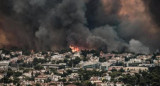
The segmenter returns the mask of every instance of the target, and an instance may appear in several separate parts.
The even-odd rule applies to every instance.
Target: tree
[[[21,50],[23,51],[23,55],[29,56],[31,53],[30,51],[26,49],[27,50]]]
[[[74,67],[82,60],[78,57],[74,58],[76,59],[72,59],[67,62],[67,65],[71,67],[72,67],[73,64]]]
[[[14,77],[18,77],[22,75],[22,73],[20,72],[14,72]]]
[[[14,76],[13,83],[15,84],[19,83],[19,78],[15,77]]]
[[[142,71],[139,73],[135,73],[135,75],[129,75],[131,74],[123,75],[123,77],[119,79],[121,80],[119,81],[122,81],[126,84],[133,86],[137,85],[140,86],[160,86],[160,78],[159,80],[160,76],[160,67],[153,67],[148,69],[150,70],[148,72],[144,71]]]
[[[113,80],[117,77],[122,75],[122,73],[118,71],[114,71],[108,75],[112,76],[111,77],[111,80]]]
[[[100,58],[99,57],[99,62],[106,62],[106,58],[104,57]]]
[[[62,83],[66,82],[66,80],[64,77],[63,79],[59,79],[59,81],[64,82]]]
[[[36,65],[40,63],[42,64],[47,62],[47,59],[40,59],[34,58],[33,63],[33,65]]]
[[[70,58],[70,56],[68,55],[66,55],[65,58]]]
[[[88,58],[84,57],[83,56],[83,61],[88,61]]]
[[[120,72],[124,72],[126,71],[122,68],[118,71]]]
[[[23,73],[27,73],[31,70],[28,69],[24,69]]]
[[[122,62],[116,62],[115,66],[124,66],[124,63]]]
[[[82,54],[85,58],[87,56],[88,52],[87,50],[82,50],[81,52],[81,56]]]
[[[110,70],[113,72],[118,71],[115,69]]]
[[[82,60],[78,57],[76,57],[73,61],[74,64],[77,64]]]
[[[9,68],[7,72],[7,77],[9,77],[13,75],[14,73],[14,71],[11,71],[13,70]]]
[[[97,71],[95,70],[91,71],[83,70],[79,70],[78,73],[80,77],[80,78],[82,81],[85,80],[83,81],[88,80],[93,76],[103,76],[101,75],[105,72],[103,71]]]
[[[0,80],[1,83],[11,83],[12,81],[13,80],[9,79],[10,78],[6,76],[4,77]]]
[[[129,58],[125,57],[125,61],[129,61]]]
[[[17,60],[17,63],[23,63],[24,61],[22,58],[21,60]]]
[[[44,69],[44,67],[40,65],[37,65],[33,68],[36,70],[40,70]]]
[[[44,82],[48,82],[46,83],[51,82],[51,79],[50,78],[46,78],[48,79]]]
[[[155,52],[151,58],[154,59],[152,60],[156,59],[156,55]]]

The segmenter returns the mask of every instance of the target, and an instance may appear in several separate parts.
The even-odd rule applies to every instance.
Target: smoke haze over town
[[[7,47],[7,48],[14,47],[31,49],[40,50],[57,50],[62,49],[69,48],[69,46],[75,46],[81,49],[94,49],[108,51],[108,52],[115,51],[120,51],[140,53],[149,54],[147,53],[153,52],[160,49],[160,10],[159,12],[160,6],[160,0],[0,0],[0,48]]]

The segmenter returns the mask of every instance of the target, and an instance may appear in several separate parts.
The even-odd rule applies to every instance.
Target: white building
[[[0,61],[0,70],[7,70],[8,69],[9,61]]]

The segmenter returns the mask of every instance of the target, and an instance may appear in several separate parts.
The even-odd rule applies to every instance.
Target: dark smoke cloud
[[[160,40],[158,36],[159,36],[159,28],[158,30],[159,22],[159,17],[156,9],[153,4],[155,4],[156,0],[147,0],[146,2],[142,0],[129,0],[131,1],[123,0],[0,0],[0,39],[1,39],[0,43],[0,47],[6,46],[11,47],[15,46],[17,47],[30,49],[43,50],[55,50],[67,48],[69,47],[69,45],[77,46],[82,49],[97,49],[104,50],[109,52],[114,51],[128,51],[138,53],[142,53],[146,54],[150,52],[160,48],[158,44]]]
[[[121,7],[120,2],[120,0],[88,0],[88,2],[86,4],[86,17],[88,22],[88,26],[91,28],[99,27],[104,26],[107,24],[110,25],[115,25],[119,24],[119,20],[120,21],[118,17],[118,13]]]
[[[143,2],[145,3],[146,7],[150,14],[156,24],[160,26],[160,10],[159,12],[160,6],[160,0],[144,0]]]

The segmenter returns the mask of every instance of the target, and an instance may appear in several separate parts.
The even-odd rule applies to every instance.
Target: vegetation
[[[80,74],[80,79],[83,81],[88,80],[93,76],[103,76],[101,75],[105,72],[103,71],[95,71],[97,70],[90,71],[84,70],[80,70],[79,69],[78,74]]]
[[[104,57],[100,58],[99,57],[99,62],[106,62],[106,58]]]
[[[44,67],[40,65],[37,65],[33,68],[36,70],[40,70],[44,69]]]
[[[122,77],[118,79],[120,80],[118,81],[122,81],[126,84],[133,86],[137,85],[142,86],[160,86],[160,67],[152,67],[154,68],[150,68],[149,71],[149,72],[142,71],[142,72],[134,74],[136,75],[125,74],[127,75],[122,75]]]
[[[34,58],[33,63],[33,65],[36,65],[40,63],[42,64],[47,62],[47,59],[40,59]]]
[[[74,58],[76,59],[72,59],[70,60],[64,59],[64,62],[67,62],[67,65],[70,67],[72,67],[72,64],[74,68],[81,60],[79,57]]]
[[[81,56],[82,54],[85,58],[87,55],[88,54],[93,54],[93,56],[100,56],[100,51],[94,50],[82,50],[81,52]]]

